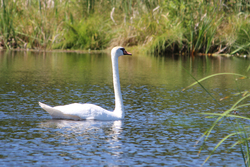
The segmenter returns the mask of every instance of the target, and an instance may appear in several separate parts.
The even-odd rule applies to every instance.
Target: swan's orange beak
[[[125,50],[124,49],[124,53],[123,51],[124,55],[132,55],[132,54],[128,52]]]

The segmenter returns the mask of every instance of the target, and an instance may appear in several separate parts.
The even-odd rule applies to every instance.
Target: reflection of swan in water
[[[105,150],[103,154],[108,155],[112,155],[112,158],[122,156],[122,152],[121,148],[123,144],[120,140],[122,131],[122,120],[112,121],[96,121],[92,120],[86,121],[59,120],[52,120],[47,120],[40,123],[40,128],[46,131],[46,141],[53,145],[56,144],[62,145],[65,149],[70,148],[69,152],[72,151],[77,155],[80,154],[80,157],[96,156],[96,153],[101,152]]]
[[[75,103],[67,105],[59,106],[52,107],[47,105],[40,102],[39,103],[40,106],[49,113],[52,117],[52,118],[59,119],[66,119],[81,120],[86,119],[107,120],[119,120],[124,118],[124,109],[122,100],[122,96],[120,86],[119,76],[118,63],[118,57],[124,55],[130,55],[132,54],[128,52],[122,47],[114,47],[111,52],[111,56],[113,73],[113,79],[115,98],[115,108],[113,112],[108,110],[104,109],[103,108],[93,104],[83,104]]]
[[[77,133],[77,134],[81,133],[86,134],[86,132],[89,133],[93,130],[98,130],[107,131],[112,134],[120,134],[121,130],[122,122],[121,120],[113,121],[95,121],[93,120],[81,122],[77,121],[63,120],[46,120],[48,121],[41,122],[40,127],[42,127],[60,129],[62,130],[62,134],[64,134],[64,131],[72,133]]]

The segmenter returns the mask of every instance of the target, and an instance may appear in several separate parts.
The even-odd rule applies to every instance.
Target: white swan
[[[111,56],[113,75],[113,82],[115,97],[115,107],[114,111],[109,111],[99,106],[93,104],[89,104],[85,103],[86,104],[75,103],[67,105],[58,106],[52,107],[43,103],[39,102],[39,105],[45,110],[55,119],[64,119],[83,120],[87,119],[104,120],[119,120],[124,118],[124,108],[123,104],[121,91],[120,86],[119,76],[118,61],[118,57],[124,55],[132,55],[132,54],[128,52],[122,47],[114,47],[111,52]]]

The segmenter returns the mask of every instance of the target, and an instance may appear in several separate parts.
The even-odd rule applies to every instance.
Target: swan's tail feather
[[[59,119],[65,117],[63,116],[64,114],[62,112],[56,109],[55,109],[52,107],[43,103],[39,102],[39,104],[41,107],[42,108],[49,113],[52,117],[53,118]]]
[[[68,114],[64,114],[59,110],[52,107],[43,103],[39,102],[40,107],[44,109],[46,111],[51,115],[53,119],[70,119],[77,120],[81,120],[81,118],[77,116]]]

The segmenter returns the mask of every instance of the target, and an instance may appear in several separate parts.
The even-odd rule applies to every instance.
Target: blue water
[[[183,68],[184,67],[198,79],[217,72],[228,72],[245,73],[249,64],[249,60],[234,58],[214,58],[206,59],[200,56],[194,59],[187,57],[159,57],[140,55],[134,55],[130,57],[121,57],[119,64],[122,91],[126,113],[125,119],[121,121],[80,121],[54,120],[43,110],[38,106],[38,100],[53,106],[76,102],[85,103],[93,103],[110,110],[114,108],[114,97],[112,83],[112,76],[110,56],[105,54],[53,53],[23,52],[0,52],[0,166],[119,166],[123,165],[130,166],[200,166],[221,138],[232,132],[229,121],[225,121],[213,130],[201,153],[197,155],[203,140],[196,145],[197,141],[201,136],[212,124],[215,119],[208,119],[196,113],[203,112],[215,112],[227,109],[237,99],[233,98],[222,102],[222,106],[218,106],[199,86],[195,86],[183,92],[181,90],[194,81]],[[238,147],[228,150],[234,139],[229,139],[212,156],[205,166],[244,166],[240,151]],[[218,99],[237,91],[235,83],[235,77],[223,76],[204,82],[204,86]],[[238,86],[243,90],[250,88],[246,81],[241,81]]]

